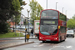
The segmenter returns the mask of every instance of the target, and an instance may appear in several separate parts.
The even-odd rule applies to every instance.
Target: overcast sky
[[[62,8],[63,8],[63,14],[67,15],[67,18],[72,18],[73,15],[75,14],[75,0],[48,0],[48,9],[56,9],[56,2],[59,2],[57,3],[57,9],[58,11],[62,12]],[[24,10],[22,10],[22,14],[24,14],[27,17],[27,9],[30,10],[30,7],[29,7],[29,0],[24,0],[27,4],[26,6],[23,6]],[[43,8],[46,9],[46,0],[36,0]],[[66,11],[68,11],[66,12]],[[31,0],[30,0],[31,1]],[[63,7],[64,7],[64,8]]]

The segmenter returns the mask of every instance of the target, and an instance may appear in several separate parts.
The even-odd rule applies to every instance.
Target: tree
[[[11,2],[12,4],[12,0],[0,0],[0,33],[4,33],[8,32],[8,26],[9,28],[7,21],[7,20],[11,18],[13,11],[12,13],[11,6],[12,8],[11,4],[12,6]]]
[[[20,0],[19,1],[21,6],[24,5],[28,4],[24,2],[26,1]]]
[[[13,0],[12,2],[13,8],[15,11],[15,15],[14,13],[15,19],[15,24],[18,24],[20,20],[20,13],[21,9],[20,8],[20,4],[19,0]]]
[[[26,1],[20,0],[19,1],[21,6],[24,5],[28,4],[24,2]],[[21,7],[21,10],[25,8]]]
[[[75,15],[72,17],[73,18],[67,21],[67,27],[69,28],[73,28],[71,29],[75,28]]]
[[[12,3],[13,7],[15,11],[19,11],[20,9],[20,4],[19,0],[13,0]]]
[[[20,21],[21,12],[22,8],[21,6],[24,5],[28,4],[24,2],[26,1],[18,0],[13,0],[12,2],[13,8],[15,11],[15,15],[14,13],[15,18],[15,22],[17,25]]]
[[[11,0],[6,1],[8,0],[6,0],[2,1],[4,0],[0,0],[0,18],[1,22],[6,22],[6,19],[7,21],[10,17],[11,11],[11,7],[10,9],[11,5],[10,7],[11,3]]]
[[[75,13],[74,16],[73,15],[72,19],[75,19]]]
[[[40,13],[42,9],[43,11],[43,9],[39,3],[35,0],[30,1],[30,4],[29,5],[31,9],[31,14],[30,14],[32,22],[30,23],[34,24],[34,20],[39,20],[40,18]]]
[[[14,15],[17,21],[15,22],[18,23],[20,18],[20,14],[21,12],[20,13],[21,9],[21,5],[26,5],[24,2],[26,1],[18,0],[0,0],[0,33],[1,33],[5,32],[4,33],[8,32],[8,27],[7,20],[11,19],[11,17],[12,19]],[[21,4],[22,3],[24,4]]]
[[[42,9],[43,11],[43,9],[40,4],[37,4],[37,8],[36,12],[37,18],[36,17],[37,20],[40,19],[40,13]]]
[[[72,29],[75,28],[75,20],[74,19],[70,19],[69,21],[68,19],[67,26],[67,27]]]

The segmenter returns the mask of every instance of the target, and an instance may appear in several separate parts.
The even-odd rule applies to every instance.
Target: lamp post
[[[62,6],[62,14],[63,12],[64,6],[63,8]]]
[[[30,12],[27,8],[28,16],[28,20],[29,18],[29,12]],[[29,33],[29,20],[28,22],[28,35]]]
[[[48,0],[46,0],[46,10],[48,7]]]
[[[25,24],[25,30],[26,28],[26,18],[23,20]],[[26,41],[26,29],[25,31],[25,43]],[[25,17],[22,13],[21,16],[22,14],[22,18],[24,16]]]
[[[65,13],[67,16],[67,9]]]
[[[57,3],[59,2],[56,2],[56,11],[57,9]]]

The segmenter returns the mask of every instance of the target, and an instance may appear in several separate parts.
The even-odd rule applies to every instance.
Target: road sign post
[[[26,41],[26,29],[25,31],[25,43]],[[26,18],[25,20],[25,29],[26,27]]]

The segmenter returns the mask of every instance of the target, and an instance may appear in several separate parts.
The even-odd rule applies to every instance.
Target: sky
[[[48,7],[47,9],[56,9],[56,1],[57,3],[57,10],[66,15],[68,19],[69,18],[72,18],[74,16],[75,12],[75,0],[48,0]],[[29,0],[22,0],[24,1],[28,4],[22,7],[25,8],[21,11],[24,16],[25,14],[26,18],[28,16],[27,9],[30,11],[30,9],[29,2],[30,4]],[[46,9],[46,2],[47,0],[35,0],[44,8],[42,9]],[[30,1],[31,1],[32,0],[30,0]],[[62,10],[63,10],[63,11],[62,12]]]

